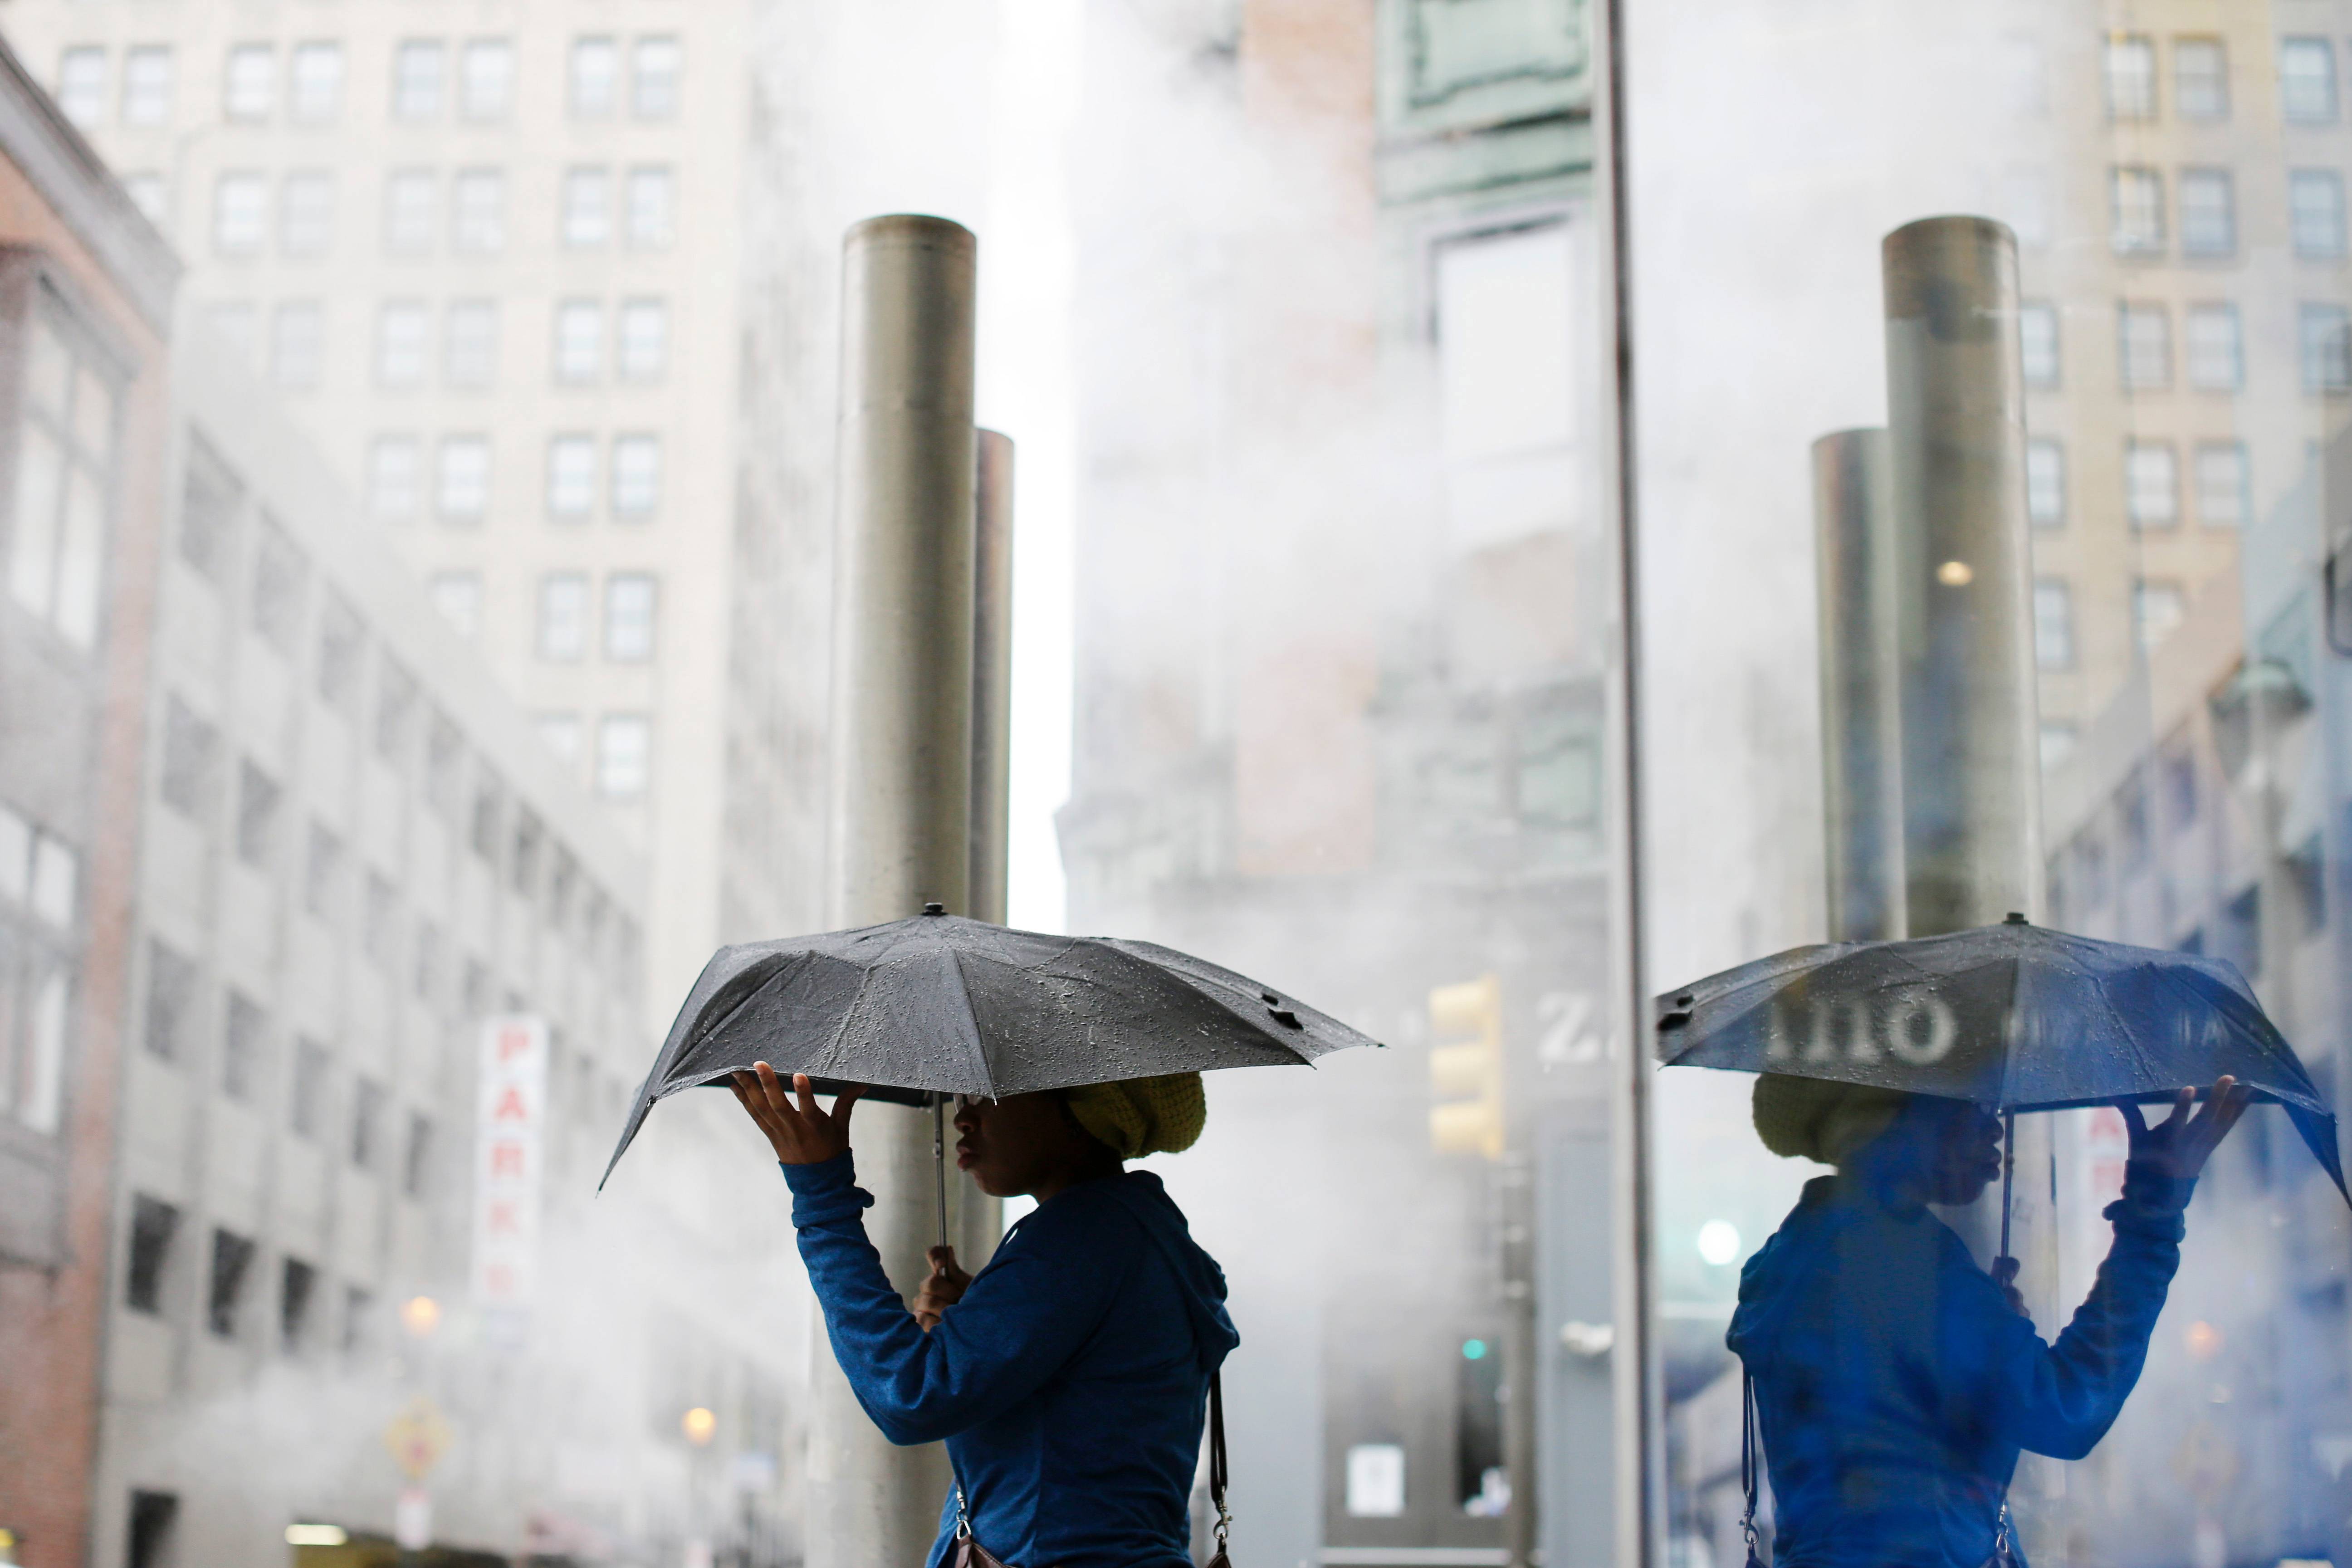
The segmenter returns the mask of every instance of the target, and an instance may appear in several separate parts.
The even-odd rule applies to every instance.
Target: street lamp
[[[716,1432],[716,1415],[707,1407],[698,1405],[687,1411],[681,1419],[681,1429],[688,1441],[698,1447],[708,1447]]]
[[[402,1323],[412,1336],[421,1339],[430,1335],[437,1326],[442,1315],[442,1308],[436,1300],[429,1296],[418,1295],[403,1303],[399,1313]]]

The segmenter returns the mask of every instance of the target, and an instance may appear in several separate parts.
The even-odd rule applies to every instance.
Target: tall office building
[[[813,927],[820,820],[831,353],[761,354],[747,337],[751,301],[807,323],[793,348],[826,342],[833,237],[744,218],[754,141],[793,121],[750,80],[756,5],[619,0],[587,7],[548,0],[274,9],[27,0],[5,18],[10,39],[188,261],[187,300],[270,384],[357,498],[361,521],[383,529],[562,761],[639,840],[650,865],[648,1014],[659,1015],[721,939]]]

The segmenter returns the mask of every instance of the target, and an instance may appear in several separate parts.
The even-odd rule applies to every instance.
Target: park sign
[[[548,1028],[544,1019],[525,1015],[488,1018],[482,1025],[477,1103],[472,1285],[476,1305],[493,1314],[520,1313],[530,1303],[537,1264],[549,1058]]]

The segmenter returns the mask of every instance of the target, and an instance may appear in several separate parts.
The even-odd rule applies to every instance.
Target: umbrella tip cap
[[[947,913],[943,903],[934,901],[925,903],[922,913],[926,916],[941,916]]]
[[[2025,914],[2019,911],[2010,911],[2005,917],[2004,923],[2014,925],[2025,925],[2030,923]]]

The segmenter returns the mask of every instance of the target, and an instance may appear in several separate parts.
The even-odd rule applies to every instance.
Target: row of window
[[[440,331],[435,334],[432,306],[422,300],[387,300],[378,307],[372,368],[374,385],[388,389],[423,386],[431,375],[437,347],[439,384],[451,389],[483,389],[495,384],[499,363],[500,308],[495,298],[449,300],[440,308]],[[610,309],[598,300],[569,299],[557,302],[551,321],[551,365],[553,381],[565,385],[596,385],[606,374],[607,315],[612,322],[611,372],[623,383],[657,383],[666,373],[668,338],[667,303],[659,298],[632,298]],[[318,298],[280,300],[269,309],[267,343],[263,343],[261,310],[249,300],[215,301],[205,308],[211,325],[248,361],[265,369],[275,384],[289,390],[315,390],[324,375],[326,303]]]
[[[517,802],[509,811],[501,784],[485,769],[472,770],[470,809],[467,805],[467,746],[457,727],[433,708],[413,677],[388,655],[376,662],[373,713],[358,715],[366,636],[356,613],[330,589],[320,592],[316,622],[315,690],[328,709],[367,722],[375,756],[404,776],[422,752],[421,797],[431,811],[466,835],[473,854],[504,874],[514,893],[536,900],[549,930],[574,934],[591,957],[605,963],[625,987],[634,982],[640,938],[636,928],[584,874],[574,854],[550,837],[537,816]],[[217,587],[226,584],[236,531],[247,512],[236,479],[199,440],[193,447],[177,542],[179,558]],[[201,825],[209,822],[225,781],[226,752],[216,727],[174,694],[166,703],[158,792],[168,805]],[[290,661],[296,659],[304,621],[309,564],[282,531],[262,518],[254,525],[248,614],[253,632]],[[260,857],[268,847],[278,785],[266,771],[248,762],[237,777],[239,840]],[[303,891],[309,908],[331,913],[341,908],[340,841],[329,829],[313,832]],[[394,908],[388,891],[362,913],[362,947],[389,955]],[[417,922],[418,996],[425,998],[439,944],[430,921]],[[487,1009],[468,994],[469,1011]]]
[[[37,826],[5,803],[0,803],[0,904],[20,908],[57,932],[71,932],[77,920],[80,858],[74,848],[51,831]]]
[[[646,663],[654,658],[658,592],[657,578],[647,573],[629,572],[608,574],[604,582],[602,656],[607,662]],[[553,663],[580,662],[584,657],[591,641],[592,600],[590,577],[583,573],[561,572],[542,575],[538,585],[534,646],[538,658]]]
[[[454,46],[438,39],[405,39],[394,46],[389,108],[394,120],[413,123],[437,121],[453,104],[459,120],[481,124],[505,121],[513,110],[517,76],[515,46],[506,37],[477,37]],[[333,40],[312,40],[289,47],[281,67],[278,46],[265,41],[231,44],[224,62],[222,114],[230,123],[262,124],[280,115],[299,125],[329,123],[341,113],[346,75],[344,47]],[[638,121],[673,120],[679,110],[683,49],[672,35],[648,35],[634,39],[625,52],[621,40],[609,35],[575,37],[567,55],[567,110],[575,121],[610,120],[621,111],[625,91],[628,112]],[[173,121],[175,77],[173,51],[168,45],[138,45],[122,50],[118,115],[125,127],[165,127]],[[103,47],[79,44],[62,51],[55,93],[62,111],[79,126],[93,128],[106,121],[110,97],[109,51]]]
[[[73,981],[70,959],[78,909],[80,860],[73,847],[5,804],[0,804],[0,1113],[37,1134],[54,1134],[63,1119],[68,1036]]]
[[[642,799],[649,787],[651,725],[646,715],[631,713],[605,713],[596,720],[592,785],[599,795],[616,802]],[[574,765],[580,761],[586,725],[580,713],[550,710],[537,715],[533,723],[542,742],[565,763]]]
[[[611,165],[580,164],[563,170],[559,187],[557,237],[562,247],[578,250],[603,249],[619,237],[630,249],[649,251],[668,248],[675,236],[676,180],[667,164],[638,164],[616,173]],[[275,231],[278,252],[289,258],[322,258],[335,247],[337,178],[330,170],[289,171],[278,180]],[[505,170],[484,167],[455,170],[447,176],[446,239],[452,253],[497,256],[506,247],[509,181]],[[210,239],[215,255],[232,259],[259,256],[268,246],[272,232],[271,175],[262,170],[223,171],[214,181]],[[434,250],[443,227],[442,175],[429,168],[404,168],[385,174],[381,210],[381,241],[387,256],[420,256]],[[134,173],[124,177],[127,190],[151,218],[163,222],[164,193],[161,175]]]
[[[124,1306],[142,1314],[159,1315],[164,1308],[164,1282],[176,1267],[184,1219],[179,1207],[141,1193],[134,1195],[124,1272]],[[233,1341],[244,1336],[258,1249],[253,1239],[217,1226],[213,1231],[204,1299],[205,1322],[214,1337]],[[289,1253],[281,1256],[276,1333],[279,1349],[298,1355],[312,1349],[319,1339],[322,1275],[318,1268]],[[347,1353],[361,1351],[365,1326],[375,1307],[373,1292],[358,1285],[345,1286],[341,1348]],[[159,1500],[177,1504],[169,1494],[133,1492],[133,1522],[152,1519]],[[150,1549],[151,1561],[161,1555]]]
[[[2235,303],[2203,301],[2184,308],[2186,383],[2197,391],[2235,392],[2246,384],[2242,323]],[[2117,372],[2121,389],[2129,392],[2164,392],[2176,384],[2172,309],[2162,301],[2125,301],[2117,306]],[[2337,304],[2304,301],[2297,310],[2299,384],[2306,393],[2331,394],[2352,390],[2352,310]],[[2060,316],[2056,306],[2035,300],[2020,308],[2020,347],[2023,378],[2030,388],[2051,391],[2062,384]]]
[[[2048,576],[2036,578],[2032,599],[2037,667],[2046,671],[2073,669],[2077,655],[2071,586],[2064,579]],[[2132,589],[2133,632],[2143,650],[2153,650],[2179,626],[2186,614],[2185,590],[2176,582],[2146,578],[2135,580]]]
[[[601,487],[605,514],[614,521],[639,523],[656,516],[660,507],[663,470],[660,437],[645,432],[612,436],[606,458],[600,463],[598,437],[584,432],[552,436],[547,448],[545,503],[548,517],[563,522],[585,522],[598,515]],[[441,436],[433,452],[432,511],[441,521],[460,525],[480,524],[488,515],[490,486],[490,443],[488,435],[467,433]],[[367,458],[367,502],[371,517],[387,523],[414,522],[424,510],[426,482],[425,441],[416,436],[386,434],[372,440]]]
[[[2228,168],[2183,166],[2177,174],[2179,249],[2184,258],[2210,259],[2232,257],[2239,247],[2233,177]],[[2298,259],[2341,260],[2347,255],[2346,204],[2343,175],[2333,169],[2299,168],[2287,171],[2290,245]],[[2150,257],[2164,255],[2169,243],[2164,173],[2149,165],[2122,165],[2110,169],[2111,247],[2120,256]]]
[[[2226,41],[2216,36],[2179,36],[2171,40],[2174,110],[2183,120],[2221,121],[2230,116],[2231,100]],[[2143,122],[2159,118],[2158,42],[2148,35],[2126,34],[2109,37],[2104,55],[2106,107],[2111,120]],[[2294,46],[2314,40],[2294,39],[2282,51],[2282,72],[2306,65]]]
[[[10,599],[79,648],[94,647],[100,627],[119,394],[115,379],[79,335],[63,332],[45,310],[36,309],[28,324],[7,576]]]
[[[2191,449],[2189,469],[2196,520],[2209,527],[2237,528],[2245,524],[2251,510],[2251,477],[2247,450],[2242,442],[2221,440],[2197,442]],[[2128,439],[2125,448],[2126,510],[2127,521],[2137,529],[2168,528],[2183,519],[2179,450],[2170,440]],[[2028,442],[2026,458],[2028,513],[2034,526],[2046,529],[2064,526],[2069,509],[2066,454],[2063,444],[2054,438],[2034,437]]]

